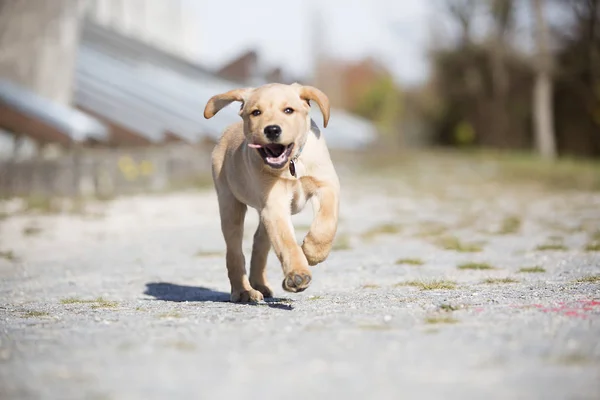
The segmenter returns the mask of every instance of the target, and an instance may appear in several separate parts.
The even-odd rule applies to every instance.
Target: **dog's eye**
[[[288,114],[292,114],[294,111],[293,109],[288,107],[289,108],[285,108],[284,111],[284,113]]]
[[[251,112],[252,117],[253,116],[257,116],[261,115],[261,111],[259,110],[255,110]]]

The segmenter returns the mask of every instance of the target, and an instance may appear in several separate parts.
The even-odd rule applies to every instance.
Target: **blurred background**
[[[163,190],[209,184],[209,153],[225,126],[238,120],[235,105],[206,121],[201,114],[210,96],[236,87],[260,85],[269,82],[297,82],[317,86],[329,96],[333,107],[331,122],[325,133],[333,154],[389,154],[386,160],[438,149],[464,155],[482,151],[518,154],[555,165],[565,158],[589,163],[600,156],[600,0],[441,0],[431,1],[345,0],[289,2],[275,1],[137,0],[1,0],[0,7],[0,196],[88,196],[108,198],[122,193]],[[316,112],[315,121],[322,126],[321,116]]]

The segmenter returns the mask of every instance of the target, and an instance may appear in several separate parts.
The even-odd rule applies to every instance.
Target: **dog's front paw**
[[[307,235],[304,240],[302,246],[302,250],[310,266],[316,265],[324,261],[328,257],[331,247],[332,243],[324,243],[313,240],[311,236]]]
[[[259,291],[264,297],[265,298],[272,298],[273,296],[273,291],[269,285],[265,282],[266,283],[261,283],[250,281],[251,286],[255,289]]]
[[[282,285],[283,289],[289,292],[301,292],[305,290],[310,285],[311,279],[311,275],[310,271],[306,270],[296,270],[298,271],[293,271],[287,274],[283,281]]]
[[[238,303],[256,303],[264,300],[263,294],[259,291],[254,289],[238,291],[232,291],[230,298],[231,302]]]

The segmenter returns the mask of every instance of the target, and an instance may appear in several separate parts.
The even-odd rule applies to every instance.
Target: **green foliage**
[[[457,144],[461,146],[471,145],[474,143],[476,135],[475,136],[475,131],[472,125],[468,122],[464,120],[457,124],[455,128],[454,140]]]
[[[428,83],[415,91],[417,97],[407,92],[405,108],[410,109],[409,118],[417,119],[426,130],[420,134],[437,145],[462,147],[476,145],[481,147],[530,152],[536,148],[533,119],[534,111],[532,97],[538,72],[538,54],[524,52],[512,38],[518,36],[518,2],[514,0],[444,0],[440,11],[462,34],[462,39],[449,46],[434,46],[430,52],[432,63],[432,77]],[[562,32],[555,39],[548,58],[554,71],[553,80],[552,118],[558,153],[561,157],[578,156],[597,158],[600,153],[596,138],[600,123],[600,58],[591,56],[598,53],[598,42],[590,39],[600,30],[596,1],[554,1],[552,7],[557,7],[567,18],[559,26],[552,20],[545,21],[550,31],[557,29]],[[473,33],[473,29],[484,13],[486,20],[483,35]],[[418,99],[419,91],[430,91],[427,104]],[[526,34],[535,42],[535,30]],[[429,103],[442,106],[427,107]]]
[[[372,85],[364,89],[362,94],[352,112],[374,122],[381,131],[386,134],[390,134],[394,129],[398,121],[402,110],[400,92],[391,76],[386,76],[381,78]]]

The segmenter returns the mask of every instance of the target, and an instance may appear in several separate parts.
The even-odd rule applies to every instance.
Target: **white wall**
[[[90,19],[101,25],[112,29],[125,35],[136,38],[170,53],[195,61],[199,59],[199,34],[197,14],[190,9],[189,2],[182,0],[89,0],[87,14]]]
[[[25,137],[21,140],[23,140],[17,152],[15,154],[15,143],[13,135],[1,129],[0,130],[0,160],[5,160],[11,158],[21,159],[25,159],[32,158],[36,153],[36,147],[35,143],[31,140]]]

